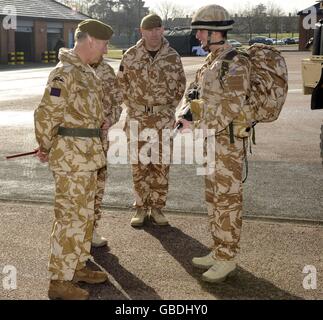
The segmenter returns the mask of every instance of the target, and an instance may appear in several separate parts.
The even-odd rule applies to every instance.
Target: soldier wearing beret
[[[133,181],[136,212],[131,220],[131,225],[135,227],[142,226],[149,210],[152,221],[158,225],[168,225],[168,221],[161,210],[165,205],[168,191],[169,169],[169,164],[162,164],[161,158],[162,146],[162,129],[172,129],[175,119],[175,110],[184,93],[186,81],[184,72],[180,57],[176,51],[170,47],[168,42],[163,36],[162,20],[158,15],[150,14],[142,19],[141,26],[142,39],[137,44],[126,51],[121,62],[119,71],[117,75],[123,94],[124,100],[127,110],[127,119],[126,123],[128,138],[131,134],[131,123],[137,123],[139,136],[146,129],[155,129],[158,140],[150,137],[150,143],[154,140],[157,145],[159,161],[153,162],[153,153],[156,148],[151,148],[151,156],[149,164],[143,163],[131,154]],[[137,151],[139,153],[145,142],[139,140]]]
[[[98,171],[106,165],[106,161],[100,135],[105,118],[104,114],[102,84],[89,64],[98,62],[106,52],[108,41],[113,34],[112,28],[96,20],[89,19],[80,23],[75,33],[75,45],[72,50],[60,49],[60,61],[49,76],[45,91],[41,101],[34,114],[36,140],[40,143],[37,155],[42,162],[48,161],[55,180],[55,198],[54,211],[55,215],[50,242],[50,259],[49,263],[50,281],[48,296],[52,299],[87,299],[89,295],[87,291],[78,287],[76,283],[83,282],[94,284],[106,282],[107,278],[105,273],[91,270],[86,267],[86,261],[91,257],[90,253],[94,219],[94,208],[96,192]]]

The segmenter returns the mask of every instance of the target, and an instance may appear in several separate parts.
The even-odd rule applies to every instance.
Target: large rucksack
[[[284,58],[281,54],[279,50],[271,46],[263,44],[254,44],[246,51],[251,63],[250,86],[250,94],[248,102],[254,112],[255,119],[254,120],[258,122],[272,122],[278,118],[286,99],[288,88],[288,75],[287,66]]]
[[[224,57],[222,65],[222,73],[229,69],[229,65],[234,57],[238,54],[244,55],[251,61],[250,86],[250,91],[245,104],[238,118],[233,120],[230,124],[228,128],[231,143],[234,143],[234,136],[242,138],[250,137],[251,132],[254,145],[255,143],[255,131],[254,126],[259,122],[270,122],[274,121],[278,118],[286,99],[288,88],[288,75],[287,66],[285,60],[281,54],[280,51],[271,46],[262,44],[254,44],[245,51],[240,51],[232,50]],[[245,148],[245,165],[246,175],[242,182],[247,180],[248,172],[247,152]],[[250,145],[250,153],[251,151],[251,143]]]
[[[262,44],[254,44],[246,50],[232,50],[223,58],[222,67],[222,75],[229,69],[229,65],[237,54],[241,54],[247,57],[251,63],[250,84],[250,91],[247,100],[239,117],[232,122],[229,127],[231,140],[233,142],[233,135],[243,138],[250,136],[251,130],[257,122],[272,122],[278,118],[286,99],[288,88],[288,75],[286,63],[280,51],[271,46]]]

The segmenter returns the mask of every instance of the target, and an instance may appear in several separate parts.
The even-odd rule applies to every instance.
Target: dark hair
[[[224,39],[225,39],[226,41],[227,37],[228,30],[221,30],[223,31],[217,30],[208,30],[209,37],[212,33],[213,32],[217,32],[221,33],[221,34],[223,38]]]
[[[225,39],[227,39],[227,35],[228,31],[226,30],[222,31],[218,31],[223,35],[221,36]]]

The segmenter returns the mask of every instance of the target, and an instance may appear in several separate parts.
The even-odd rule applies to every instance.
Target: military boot
[[[51,280],[50,283],[48,293],[48,297],[53,300],[57,299],[68,300],[87,300],[89,297],[89,293],[85,290],[80,288],[76,285],[69,281]]]
[[[236,269],[236,263],[233,261],[222,261],[218,260],[209,270],[202,274],[202,280],[212,283],[219,283],[225,280],[229,275],[233,275]]]
[[[214,265],[217,261],[214,257],[213,259],[213,252],[211,252],[207,255],[202,257],[194,257],[192,260],[192,264],[196,267],[200,269],[205,269],[207,270]]]
[[[170,224],[162,212],[160,208],[151,208],[150,218],[152,221],[154,223],[160,226],[165,226]]]
[[[92,247],[98,248],[100,247],[107,246],[107,239],[97,233],[96,229],[95,227],[93,231],[92,242]]]
[[[147,216],[147,210],[143,208],[138,208],[137,207],[136,212],[133,216],[130,223],[132,227],[139,227],[143,225],[144,221]]]
[[[108,279],[108,277],[106,273],[99,271],[92,271],[86,267],[80,270],[76,270],[72,281],[75,282],[84,282],[90,284],[98,284],[106,282]]]

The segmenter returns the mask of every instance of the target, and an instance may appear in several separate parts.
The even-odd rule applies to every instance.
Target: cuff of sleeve
[[[45,148],[44,146],[40,146],[39,149],[40,151],[46,154],[49,154],[50,150],[50,148]]]

